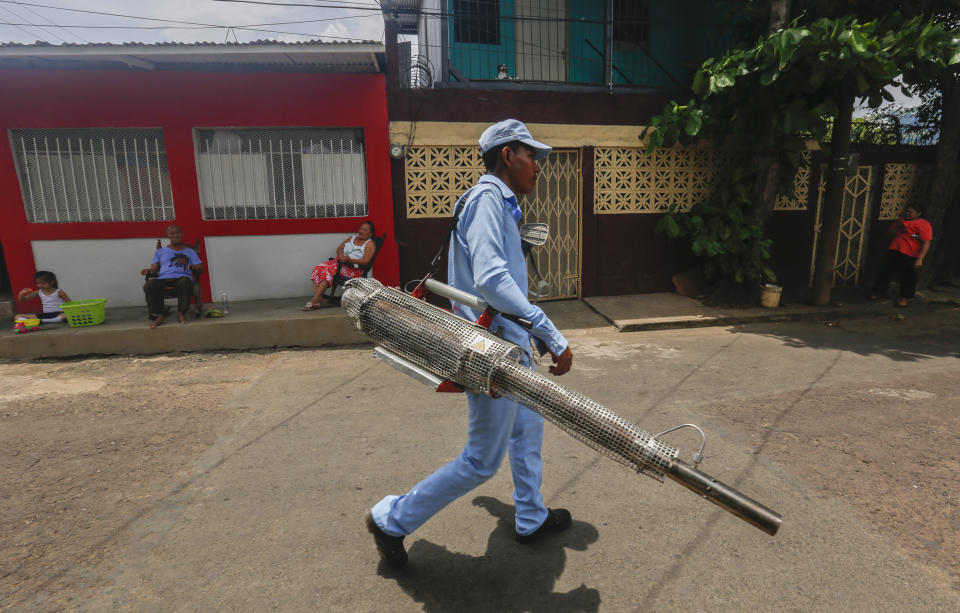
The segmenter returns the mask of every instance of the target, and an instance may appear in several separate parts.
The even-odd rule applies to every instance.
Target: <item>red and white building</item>
[[[374,275],[387,284],[399,283],[390,174],[384,47],[375,43],[282,43],[270,41],[245,44],[0,45],[0,129],[0,239],[2,262],[14,292],[31,285],[36,269],[53,270],[73,299],[104,297],[112,307],[144,304],[139,271],[149,264],[157,241],[172,221],[182,226],[187,244],[198,242],[207,273],[203,278],[205,299],[226,293],[234,300],[310,295],[310,268],[333,255],[336,245],[368,218],[389,237],[375,264]]]

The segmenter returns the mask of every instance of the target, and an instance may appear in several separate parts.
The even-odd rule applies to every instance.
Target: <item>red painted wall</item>
[[[170,71],[0,70],[3,92],[0,103],[0,236],[13,290],[30,286],[35,268],[30,240],[161,237],[168,222],[27,223],[7,130],[22,128],[158,127],[163,130],[176,215],[188,243],[201,239],[201,257],[205,262],[204,236],[352,233],[363,219],[359,218],[267,220],[202,220],[193,139],[194,127],[360,127],[364,129],[369,217],[375,222],[378,234],[387,233],[388,239],[377,259],[376,278],[393,286],[399,282],[388,151],[388,120],[384,74],[174,72]],[[316,262],[290,262],[307,272]],[[209,277],[204,275],[204,299],[209,300]]]

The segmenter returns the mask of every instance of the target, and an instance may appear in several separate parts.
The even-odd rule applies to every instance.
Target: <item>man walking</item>
[[[554,364],[549,370],[557,377],[569,371],[573,359],[567,341],[541,309],[527,301],[527,270],[518,227],[522,215],[516,195],[533,191],[542,161],[552,148],[534,140],[523,122],[507,119],[486,129],[478,140],[487,173],[457,203],[458,220],[452,233],[448,265],[448,284],[484,299],[499,312],[518,316],[533,323],[529,330],[499,315],[493,319],[491,330],[502,329],[504,339],[524,348],[523,364],[531,365],[531,339],[541,354],[549,351]],[[511,400],[467,392],[469,409],[468,443],[458,457],[413,487],[407,494],[386,496],[365,515],[366,528],[373,534],[380,557],[396,569],[405,565],[408,559],[402,540],[446,505],[486,481],[497,472],[505,453],[509,452],[514,491],[516,540],[524,545],[541,536],[570,528],[571,516],[566,509],[547,509],[541,495],[543,417]],[[481,314],[454,302],[453,312],[474,322]]]

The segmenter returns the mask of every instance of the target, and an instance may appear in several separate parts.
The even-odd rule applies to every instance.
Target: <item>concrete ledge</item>
[[[621,332],[733,325],[785,321],[833,320],[853,317],[904,313],[934,305],[960,305],[960,291],[950,289],[925,291],[906,308],[893,308],[891,300],[866,301],[858,290],[834,289],[834,302],[827,306],[815,306],[794,302],[775,308],[730,308],[708,307],[696,300],[669,293],[592,297],[584,300],[592,309],[605,318]]]
[[[43,325],[39,331],[14,335],[10,318],[0,328],[0,359],[21,360],[40,358],[58,358],[94,354],[152,354],[185,351],[239,350],[280,347],[316,347],[367,344],[367,339],[356,330],[339,308],[327,308],[309,312],[301,312],[302,299],[263,300],[234,303],[226,318],[193,320],[185,326],[174,321],[150,330],[144,307],[108,308],[106,323],[96,326],[70,329],[66,324]],[[622,332],[734,325],[752,323],[805,320],[834,320],[860,316],[891,315],[944,305],[960,305],[960,289],[926,292],[907,309],[893,309],[890,301],[866,302],[858,292],[835,290],[835,305],[816,307],[797,302],[776,308],[723,309],[707,307],[695,300],[668,293],[598,297],[545,303],[540,305],[562,331],[601,328],[611,324]]]
[[[98,326],[71,328],[63,324],[45,324],[37,331],[24,334],[13,334],[8,324],[0,335],[0,358],[18,360],[41,358],[57,358],[93,354],[153,354],[180,351],[235,350],[280,347],[314,347],[363,344],[369,341],[353,327],[339,308],[329,308],[311,312],[299,312],[302,299],[237,303],[226,318],[192,320],[184,326],[174,319],[155,329],[150,329],[144,308],[108,309],[106,322]]]

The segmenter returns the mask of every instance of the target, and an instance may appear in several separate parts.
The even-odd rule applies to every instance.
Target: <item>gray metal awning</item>
[[[315,41],[288,43],[273,40],[248,43],[67,44],[55,45],[40,43],[30,45],[12,44],[0,44],[0,66],[16,66],[36,68],[115,68],[149,70],[192,69],[231,70],[245,69],[262,70],[370,73],[385,72],[385,45],[373,41],[336,43]]]

